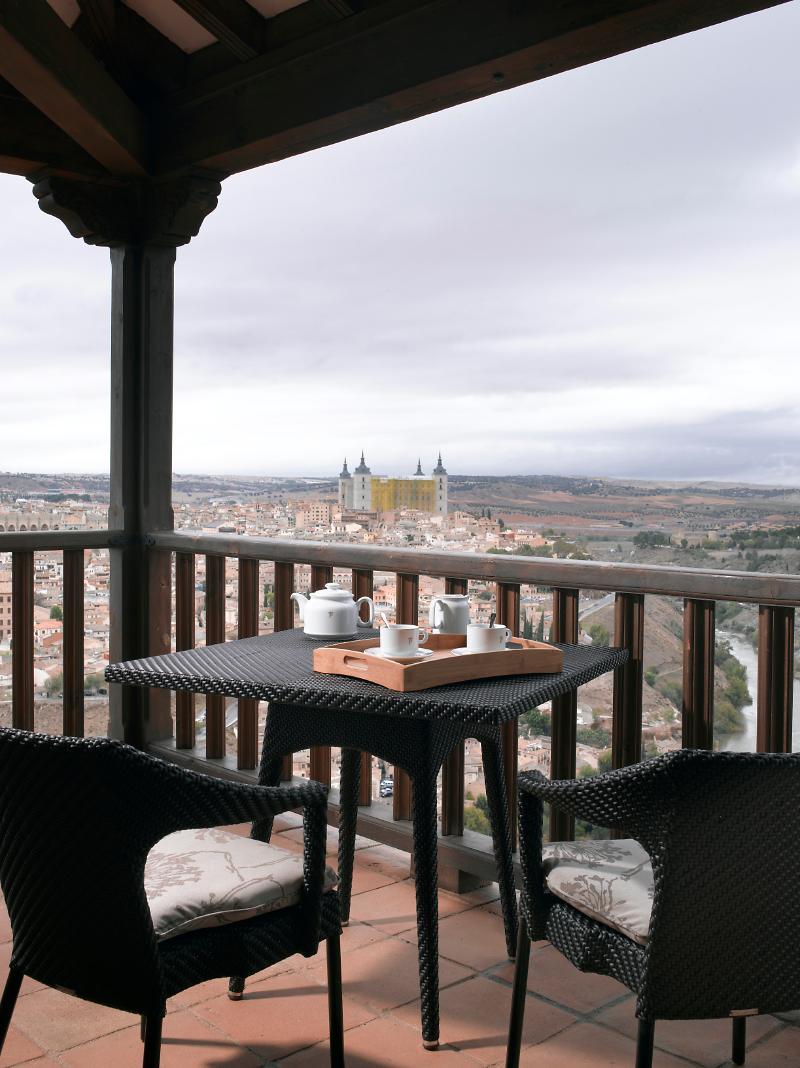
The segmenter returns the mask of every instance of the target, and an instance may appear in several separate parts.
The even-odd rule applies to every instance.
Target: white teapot
[[[469,599],[466,595],[456,594],[445,594],[433,597],[430,605],[429,620],[430,626],[440,633],[447,633],[466,634],[470,619]]]
[[[291,600],[297,602],[305,634],[311,637],[325,639],[341,639],[354,637],[358,627],[366,628],[372,626],[374,615],[374,607],[372,599],[366,596],[355,600],[349,592],[336,583],[327,583],[325,588],[311,593],[308,597],[296,592],[291,595]],[[369,605],[369,618],[365,621],[361,619],[359,609],[362,604]]]

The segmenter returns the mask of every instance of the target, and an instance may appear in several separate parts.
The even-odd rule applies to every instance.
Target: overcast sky
[[[363,447],[374,473],[411,473],[419,454],[427,471],[440,447],[450,473],[546,473],[800,483],[800,12],[794,3],[230,179],[198,238],[177,253],[174,470],[211,473],[334,474]],[[107,250],[87,247],[38,209],[25,179],[0,175],[3,251],[0,261],[0,470],[99,471],[108,470],[108,354],[110,269]]]

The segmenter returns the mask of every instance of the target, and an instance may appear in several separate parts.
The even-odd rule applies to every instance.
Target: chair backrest
[[[639,1014],[659,1018],[719,1017],[747,1011],[772,1012],[800,1009],[800,755],[785,755],[683,751],[662,764],[663,790],[660,795],[670,809],[652,841],[646,843],[653,861],[655,892],[645,983],[640,995]]]
[[[118,742],[105,739],[58,738],[0,728],[0,880],[14,934],[13,961],[25,973],[46,984],[64,988],[88,999],[135,1012],[158,1011],[163,1004],[156,942],[143,885],[144,862],[151,846],[165,833],[153,813],[158,802],[143,766],[152,759]]]

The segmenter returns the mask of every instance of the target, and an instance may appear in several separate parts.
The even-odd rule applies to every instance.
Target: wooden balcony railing
[[[154,551],[174,553],[175,648],[190,648],[195,642],[195,558],[205,556],[206,644],[225,641],[225,570],[227,558],[238,558],[238,636],[258,633],[259,561],[274,563],[274,629],[283,630],[295,624],[290,596],[295,586],[295,566],[310,565],[312,590],[331,580],[334,567],[351,569],[354,595],[372,594],[375,572],[396,574],[398,621],[417,622],[420,575],[443,578],[447,592],[466,592],[470,580],[495,583],[498,619],[519,632],[521,585],[551,588],[554,640],[577,641],[579,590],[606,591],[615,593],[615,644],[629,649],[630,661],[615,673],[613,688],[612,763],[617,768],[641,759],[644,621],[644,597],[654,594],[684,599],[682,741],[688,747],[712,747],[716,600],[759,605],[757,747],[766,751],[790,751],[791,737],[795,607],[800,603],[800,577],[711,570],[434,551],[167,531],[148,534],[147,543]],[[64,551],[64,732],[82,734],[83,548],[114,547],[113,532],[0,534],[0,552],[12,551],[13,587],[13,723],[29,730],[33,725],[33,555],[36,550]],[[193,695],[177,694],[174,739],[155,741],[151,748],[167,757],[225,777],[253,779],[259,751],[257,702],[239,701],[236,758],[226,755],[224,699],[208,696],[205,747],[196,747]],[[440,865],[486,877],[492,874],[491,850],[484,837],[464,830],[464,749],[453,752],[442,771]],[[391,817],[371,807],[370,757],[364,756],[359,829],[370,838],[409,848],[410,791],[406,777],[397,772]],[[553,777],[574,777],[576,766],[576,695],[553,702],[551,765]],[[330,749],[321,747],[311,751],[311,776],[331,782]],[[515,726],[507,729],[505,745],[508,780],[513,793],[516,772],[517,739]],[[564,838],[573,835],[573,822],[565,813],[552,811],[551,837]],[[286,759],[283,776],[291,778],[291,759]],[[337,806],[334,792],[331,809],[335,818]]]

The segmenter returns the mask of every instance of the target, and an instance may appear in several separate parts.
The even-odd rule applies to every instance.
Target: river
[[[729,642],[734,655],[745,667],[748,687],[754,704],[744,707],[743,712],[746,724],[744,732],[720,737],[720,748],[729,751],[755,751],[756,747],[757,662],[757,653],[749,642],[735,633],[719,630],[718,637]],[[795,679],[793,690],[794,707],[793,722],[793,751],[800,752],[800,680]]]

